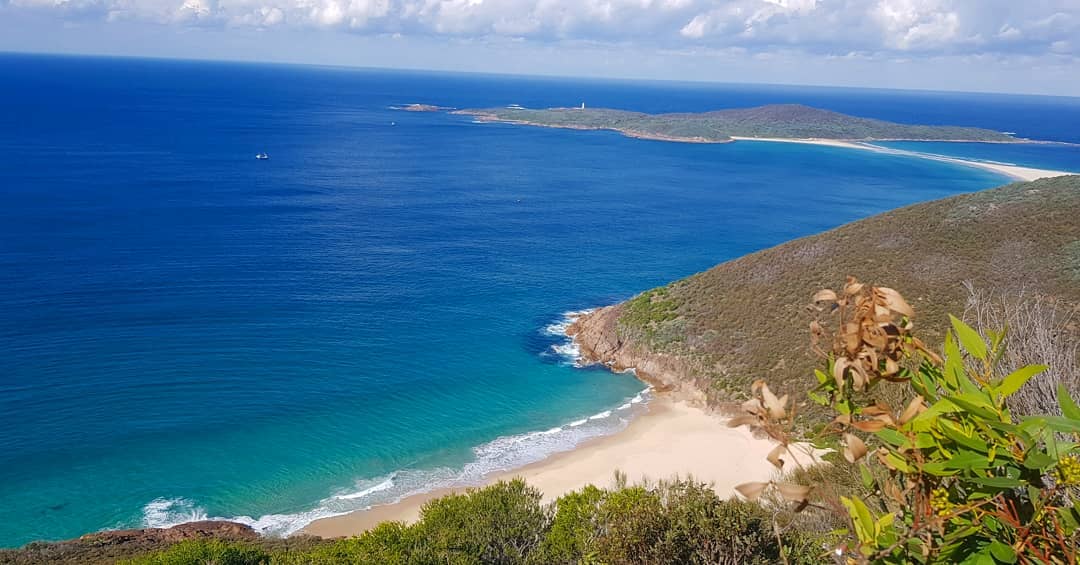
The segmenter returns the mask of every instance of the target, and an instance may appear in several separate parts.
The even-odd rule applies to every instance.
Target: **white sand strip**
[[[577,448],[514,471],[496,474],[486,478],[487,483],[521,477],[542,491],[546,502],[589,484],[611,486],[616,469],[624,473],[632,483],[645,478],[656,480],[691,475],[698,481],[712,483],[717,493],[726,498],[734,495],[734,487],[744,482],[768,480],[777,476],[777,471],[765,458],[775,445],[769,440],[754,437],[747,428],[728,428],[724,419],[659,394],[649,405],[649,412],[633,420],[622,432],[587,442]],[[386,520],[416,521],[423,503],[453,491],[445,489],[407,498],[397,503],[316,521],[304,528],[303,533],[327,537],[356,535]],[[809,454],[799,450],[799,456],[804,464],[813,459]]]
[[[754,138],[748,137],[731,137],[738,141],[754,141],[810,144],[846,148],[866,150],[884,153],[908,156],[952,163],[994,171],[1019,180],[1029,181],[1045,178],[1071,175],[1079,173],[1023,167],[1014,165],[971,160],[890,148],[879,146],[864,142],[823,139]]]

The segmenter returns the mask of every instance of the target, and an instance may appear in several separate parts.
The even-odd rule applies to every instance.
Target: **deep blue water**
[[[418,102],[455,106],[591,104],[649,111],[689,111],[777,102],[800,102],[889,120],[980,125],[1045,139],[1079,142],[1080,104],[1075,99],[774,87],[543,79],[251,65],[6,55],[0,66],[0,546],[70,537],[101,528],[166,524],[201,516],[239,518],[272,533],[286,533],[319,516],[383,502],[420,488],[468,483],[490,470],[514,467],[619,427],[647,406],[633,377],[573,367],[549,328],[571,310],[606,304],[752,251],[901,205],[1002,184],[1007,179],[981,170],[914,158],[822,147],[761,143],[694,145],[632,140],[615,134],[476,124],[456,115],[396,113],[390,105]],[[1077,163],[1076,147],[1063,153],[1012,154],[1006,159]]]

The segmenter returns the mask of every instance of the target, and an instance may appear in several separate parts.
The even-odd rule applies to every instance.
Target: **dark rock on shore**
[[[73,564],[105,564],[164,548],[175,543],[189,539],[212,538],[230,541],[253,541],[259,539],[259,535],[247,525],[223,521],[201,521],[178,525],[170,528],[151,528],[107,531],[88,534],[76,539],[58,542],[34,542],[15,550],[0,550],[0,564],[13,565],[48,563]]]

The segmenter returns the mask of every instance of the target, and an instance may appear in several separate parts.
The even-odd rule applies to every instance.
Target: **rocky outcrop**
[[[258,539],[258,535],[253,529],[246,525],[227,521],[198,521],[178,525],[168,528],[152,528],[106,531],[88,534],[78,538],[77,542],[99,545],[134,543],[173,543],[189,539],[214,537],[214,538],[238,541]]]
[[[229,541],[256,541],[259,535],[247,525],[223,521],[201,521],[178,525],[170,528],[154,528],[105,531],[85,535],[77,539],[53,543],[37,542],[16,550],[0,550],[0,564],[17,564],[60,563],[81,564],[114,563],[120,560],[164,548],[178,542],[190,539],[212,538]]]
[[[404,111],[413,112],[439,112],[449,110],[452,108],[427,104],[410,104],[405,106],[396,108]]]
[[[637,377],[659,391],[668,392],[681,400],[705,407],[706,395],[697,378],[698,374],[686,359],[679,356],[651,351],[619,329],[619,319],[625,307],[621,304],[596,309],[582,316],[569,326],[567,333],[580,348],[582,358],[587,361],[602,364],[617,372],[633,369]]]

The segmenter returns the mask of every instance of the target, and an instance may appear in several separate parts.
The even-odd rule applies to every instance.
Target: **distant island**
[[[567,108],[529,109],[514,105],[503,108],[471,109],[456,110],[451,113],[472,116],[481,121],[584,130],[611,130],[635,138],[696,143],[725,143],[744,138],[855,141],[954,141],[1016,143],[1029,141],[1006,133],[981,128],[957,126],[911,125],[853,116],[797,104],[780,104],[741,109],[729,109],[698,113],[676,113],[654,114],[603,108]],[[445,108],[415,104],[401,109],[413,111],[439,111]]]

